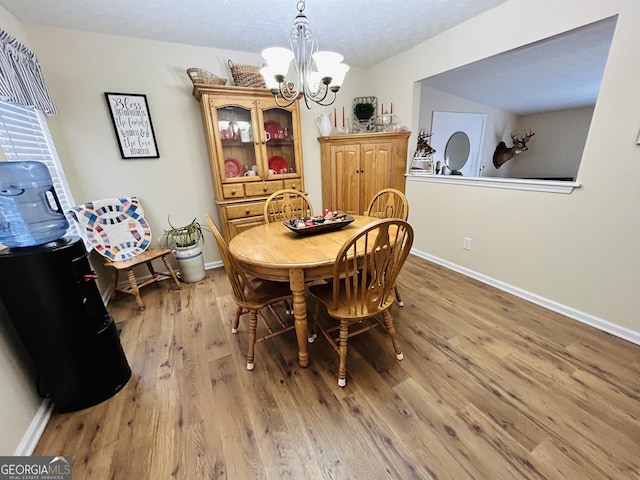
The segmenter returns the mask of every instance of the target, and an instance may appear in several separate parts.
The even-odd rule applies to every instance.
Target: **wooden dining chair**
[[[266,200],[264,208],[264,217],[265,223],[271,223],[280,222],[297,218],[303,218],[307,216],[313,216],[313,208],[306,194],[297,190],[291,189],[284,189],[275,192]]]
[[[292,299],[292,294],[288,283],[270,281],[248,277],[242,270],[229,250],[228,245],[209,215],[204,215],[217,244],[224,268],[232,288],[233,295],[237,306],[232,327],[232,333],[238,333],[240,315],[250,313],[249,328],[249,334],[246,369],[254,370],[254,344],[294,329],[294,325],[286,325],[279,316],[275,315],[280,326],[276,331],[265,321],[265,326],[267,333],[257,339],[257,324],[258,316],[265,320],[259,313],[264,308],[285,300]]]
[[[396,189],[388,188],[378,192],[371,201],[364,215],[379,218],[399,218],[403,220],[408,220],[409,208],[408,202],[404,193]],[[394,292],[397,302],[400,307],[405,306],[402,298],[396,285]]]
[[[294,189],[283,189],[273,193],[266,201],[264,208],[264,217],[265,223],[274,223],[309,216],[313,216],[313,208],[306,194]],[[293,314],[293,308],[289,302],[285,300],[286,310],[286,314]],[[310,337],[310,342],[312,342],[314,337]]]
[[[374,196],[365,212],[366,216],[381,218],[399,218],[404,220],[408,220],[409,208],[408,202],[404,193],[396,189],[391,188],[387,188],[380,191]]]
[[[391,339],[397,360],[402,360],[403,356],[396,334],[392,316],[389,311],[394,301],[393,289],[398,274],[407,258],[413,242],[413,229],[406,221],[399,219],[382,219],[373,222],[357,231],[350,239],[346,241],[336,256],[333,273],[333,282],[308,286],[310,293],[326,306],[329,316],[339,322],[339,326],[327,329],[315,315],[314,322],[339,355],[338,384],[341,388],[346,385],[346,363],[348,338],[363,333],[379,325],[383,325]]]

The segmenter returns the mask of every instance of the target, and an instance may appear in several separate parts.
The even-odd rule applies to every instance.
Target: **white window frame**
[[[86,241],[85,234],[79,227],[69,212],[71,208],[75,203],[51,136],[44,114],[34,108],[11,103],[0,98],[0,144],[7,161],[38,161],[47,166],[53,181],[54,188],[62,209],[69,222],[69,227],[66,233],[68,235],[78,236]]]

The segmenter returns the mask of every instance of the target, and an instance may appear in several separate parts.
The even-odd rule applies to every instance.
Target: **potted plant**
[[[189,223],[182,226],[175,226],[171,224],[170,219],[168,221],[170,228],[165,230],[159,239],[159,245],[166,248],[173,248],[172,252],[176,259],[177,259],[182,280],[188,283],[193,283],[201,280],[205,277],[204,260],[201,247],[199,242],[204,242],[204,232],[207,228],[200,224],[196,217]]]

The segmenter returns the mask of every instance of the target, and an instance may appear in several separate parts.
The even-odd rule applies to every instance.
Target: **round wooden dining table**
[[[307,308],[305,298],[305,283],[316,280],[331,278],[336,257],[343,244],[359,229],[378,219],[370,217],[353,215],[354,221],[342,229],[310,235],[300,235],[290,230],[281,222],[265,224],[241,232],[230,241],[229,248],[232,254],[246,273],[255,277],[274,281],[289,282],[293,298],[293,308],[300,366],[307,367],[309,363],[307,344]]]

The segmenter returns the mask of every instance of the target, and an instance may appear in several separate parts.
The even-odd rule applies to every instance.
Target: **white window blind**
[[[52,139],[43,114],[32,107],[27,107],[0,100],[0,144],[8,161],[39,161],[47,166],[52,178],[54,189],[67,218],[70,226],[66,234],[79,236],[84,239],[84,234],[68,212],[71,206],[75,205]]]

